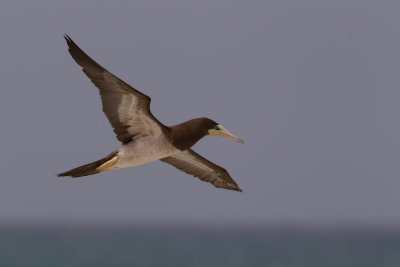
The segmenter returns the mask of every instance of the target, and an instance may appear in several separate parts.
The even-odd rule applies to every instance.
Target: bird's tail
[[[57,176],[61,177],[62,176],[70,176],[74,178],[96,174],[100,172],[105,171],[111,166],[118,160],[118,151],[115,151],[103,158],[94,162],[84,165],[59,174]]]

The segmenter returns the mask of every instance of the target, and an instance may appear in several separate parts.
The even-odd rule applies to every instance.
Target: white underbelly
[[[118,161],[113,165],[112,169],[117,169],[140,165],[166,157],[179,152],[179,150],[172,145],[169,141],[162,136],[158,137],[150,136],[145,137],[141,137],[130,143],[125,145],[119,149],[118,155]]]

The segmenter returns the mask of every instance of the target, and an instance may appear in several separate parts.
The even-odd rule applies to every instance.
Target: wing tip
[[[224,182],[218,181],[212,184],[217,188],[219,188],[229,190],[240,192],[244,192],[243,191],[236,183],[231,183],[223,181]]]
[[[63,36],[66,41],[69,48],[70,48],[74,45],[76,45],[73,40],[69,37],[70,36],[64,33],[64,36]]]
[[[243,191],[240,187],[236,186],[235,187],[227,188],[227,189],[239,192],[243,193]]]

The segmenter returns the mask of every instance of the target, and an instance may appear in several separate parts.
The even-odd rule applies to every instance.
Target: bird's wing
[[[69,36],[65,35],[69,52],[75,61],[81,66],[83,71],[90,79],[99,90],[101,96],[103,111],[106,115],[116,134],[118,140],[124,144],[129,142],[137,136],[142,136],[155,134],[161,132],[164,125],[159,122],[152,114],[150,110],[150,104],[151,98],[135,89],[108,71],[92,59],[75,44]]]
[[[214,185],[215,187],[238,191],[243,192],[225,169],[211,162],[190,149],[189,149],[167,157],[160,160],[166,163],[170,164],[186,173],[194,176],[199,178],[203,181],[208,182]]]

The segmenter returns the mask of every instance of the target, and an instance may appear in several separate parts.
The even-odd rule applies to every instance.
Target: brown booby
[[[132,87],[108,71],[92,59],[75,44],[69,36],[65,35],[69,53],[98,89],[101,96],[103,110],[113,128],[118,140],[122,142],[122,146],[104,158],[59,174],[58,176],[80,177],[94,174],[109,170],[114,170],[139,165],[153,161],[160,160],[217,187],[231,190],[242,191],[226,170],[194,152],[191,147],[202,138],[207,135],[223,137],[240,143],[244,142],[219,124],[209,118],[196,118],[174,126],[165,126],[153,116],[150,110],[150,104],[151,98]]]

